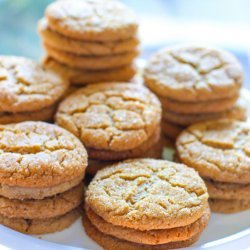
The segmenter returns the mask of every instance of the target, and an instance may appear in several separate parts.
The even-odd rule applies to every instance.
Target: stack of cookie
[[[87,163],[87,155],[85,149],[79,140],[67,131],[55,125],[41,122],[23,122],[10,125],[1,125],[0,128],[0,192],[0,223],[13,229],[28,234],[40,234],[49,233],[62,230],[72,224],[80,216],[79,205],[81,204],[83,196],[83,187],[82,180],[84,176]]]
[[[59,100],[64,94],[68,87],[68,82],[64,80],[57,74],[49,70],[45,70],[42,66],[29,59],[20,57],[10,56],[0,56],[0,124],[5,124],[19,122],[29,120],[37,120],[48,121],[53,119],[53,116]]]
[[[220,120],[214,121],[205,122],[194,125],[183,131],[176,141],[177,149],[179,160],[190,167],[195,168],[204,179],[208,189],[210,199],[210,206],[213,212],[230,213],[250,209],[250,199],[249,195],[250,189],[250,150],[249,146],[250,138],[250,126],[248,123],[244,122],[229,120]]]
[[[76,135],[83,143],[86,146],[90,160],[88,165],[87,172],[92,173],[113,161],[117,161],[130,158],[143,157],[161,158],[162,146],[160,140],[160,132],[161,110],[160,103],[154,94],[141,85],[117,82],[119,83],[106,83],[92,84],[78,90],[67,97],[59,106],[56,116],[56,123]]]
[[[201,233],[207,225],[210,215],[207,201],[208,197],[206,186],[198,174],[198,173],[184,165],[162,160],[144,159],[135,159],[118,163],[98,172],[88,187],[86,194],[85,205],[85,214],[83,217],[83,224],[88,235],[105,249],[116,250],[165,249],[180,248],[188,246],[197,241]]]
[[[128,81],[133,77],[136,71],[133,62],[138,53],[138,45],[137,30],[138,26],[136,18],[133,12],[121,3],[115,0],[110,1],[96,0],[63,0],[55,2],[48,6],[45,13],[46,17],[39,22],[39,32],[42,38],[44,46],[48,56],[44,61],[44,65],[54,69],[64,74],[68,77],[71,83],[81,85],[95,82],[116,81]]]
[[[175,46],[161,50],[151,57],[145,69],[144,76],[145,83],[153,92],[157,94],[162,104],[163,110],[162,129],[164,134],[173,139],[175,139],[184,128],[194,123],[209,120],[221,118],[227,118],[241,120],[245,120],[247,111],[245,103],[243,99],[239,97],[240,89],[242,85],[243,77],[243,73],[240,65],[234,56],[224,51],[216,49],[199,46],[187,45]]]

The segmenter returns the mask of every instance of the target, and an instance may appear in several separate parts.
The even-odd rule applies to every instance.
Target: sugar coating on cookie
[[[164,160],[144,159],[137,159],[133,160],[128,160],[99,171],[88,187],[86,195],[86,204],[98,215],[108,222],[114,225],[127,227],[142,230],[164,229],[185,226],[192,223],[201,217],[204,213],[206,209],[208,196],[206,187],[203,181],[194,170],[183,165]]]
[[[94,84],[81,89],[75,92],[68,97],[60,104],[56,117],[56,121],[58,125],[63,127],[73,133],[80,138],[84,145],[88,148],[117,151],[129,150],[139,146],[144,142],[148,140],[155,131],[161,119],[161,107],[159,102],[155,95],[145,88],[138,85],[127,83],[106,83],[104,84]]]
[[[187,101],[192,102],[199,101],[214,100],[224,98],[228,98],[237,95],[241,86],[242,86],[243,76],[242,68],[234,56],[229,53],[222,50],[206,47],[190,45],[179,45],[168,48],[164,48],[153,55],[146,66],[144,74],[145,83],[151,90],[159,95],[159,96],[171,98],[178,101]]]
[[[88,0],[84,1],[78,0],[62,0],[54,2],[47,7],[45,15],[48,20],[49,27],[57,32],[73,38],[94,41],[110,41],[127,39],[133,36],[137,30],[137,21],[134,13],[123,4],[118,1]]]
[[[23,122],[18,124],[4,125],[0,125],[0,178],[1,184],[5,184],[11,186],[44,188],[53,186],[70,181],[80,176],[83,176],[87,165],[87,154],[85,148],[77,138],[67,131],[55,125],[41,122]]]
[[[0,112],[15,112],[36,111],[52,105],[64,94],[68,87],[68,82],[64,80],[61,76],[50,70],[45,70],[42,66],[31,60],[23,57],[7,56],[0,56]]]
[[[250,139],[250,127],[247,122],[243,122],[231,120],[219,120],[217,121],[203,122],[189,127],[181,133],[176,142],[178,154],[181,161],[185,164],[196,169],[202,177],[210,178],[216,181],[236,183],[250,183],[250,149],[249,145]]]

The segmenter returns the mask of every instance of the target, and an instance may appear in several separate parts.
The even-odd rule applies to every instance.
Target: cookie
[[[126,83],[104,83],[102,84],[92,84],[75,92],[64,100],[59,106],[56,116],[56,121],[58,125],[64,127],[83,141],[85,146],[89,149],[116,151],[121,151],[130,150],[140,146],[149,139],[159,125],[161,117],[161,107],[159,102],[155,95],[145,88],[136,84]]]
[[[89,159],[88,164],[86,171],[88,174],[94,176],[97,172],[97,171],[102,169],[115,163],[114,161],[105,161],[95,160]],[[159,141],[148,150],[139,157],[142,158],[149,158],[160,159],[162,158],[163,150],[163,146],[164,146],[162,138]]]
[[[243,121],[247,119],[247,107],[244,99],[239,99],[232,109],[222,112],[216,113],[196,114],[190,114],[192,115],[186,114],[174,113],[167,110],[164,110],[162,114],[163,118],[163,120],[169,121],[169,122],[183,126],[188,126],[192,124],[204,121],[210,120],[214,120],[222,118],[227,119],[241,120]]]
[[[201,232],[206,226],[209,220],[210,216],[210,212],[209,207],[205,214],[199,219],[193,223],[187,226],[168,229],[152,230],[144,231],[136,230],[129,228],[121,227],[113,225],[108,223],[95,213],[87,206],[85,212],[92,225],[98,229],[101,232],[119,239],[126,240],[130,242],[138,243],[140,244],[157,245],[175,242],[185,241],[193,237]]]
[[[85,85],[91,83],[103,82],[124,81],[128,81],[133,78],[136,72],[136,66],[131,64],[113,69],[94,71],[71,68],[54,60],[54,59],[50,57],[46,57],[43,61],[44,66],[56,71],[63,75],[66,79],[68,79],[71,84],[76,85]]]
[[[250,190],[250,184],[237,184],[233,183],[217,182],[209,179],[205,179],[204,181],[207,187],[209,195],[210,198],[228,200],[243,200],[247,199],[248,196],[249,198]]]
[[[185,127],[175,124],[165,120],[162,120],[161,125],[162,130],[163,134],[173,140],[175,140],[181,132]]]
[[[131,158],[142,158],[148,152],[152,155],[154,156],[155,154],[156,153],[152,152],[154,146],[160,139],[160,135],[161,131],[159,125],[155,130],[153,134],[149,137],[150,138],[139,145],[139,146],[129,150],[116,151],[108,150],[101,150],[90,148],[88,148],[88,152],[89,158],[91,158],[101,160],[116,161]]]
[[[66,191],[73,182],[79,178],[83,178],[87,164],[87,154],[85,149],[81,142],[73,135],[67,131],[55,125],[42,122],[24,122],[10,125],[0,125],[0,147],[1,151],[0,158],[0,172],[1,192],[5,187],[9,191],[8,187],[15,188],[20,191],[26,191],[32,195],[32,187],[35,197],[37,192],[41,194],[39,191],[46,189],[56,188],[57,185],[63,185],[67,186]],[[28,198],[36,198],[32,196]],[[15,196],[16,193],[11,194]]]
[[[72,210],[80,205],[82,201],[83,195],[83,185],[82,183],[77,186],[65,192],[52,197],[46,198],[42,200],[23,200],[9,199],[4,197],[0,197],[0,215],[10,218],[14,218],[37,219],[45,219],[60,216]]]
[[[61,1],[54,2],[47,7],[45,14],[48,21],[48,24],[51,29],[65,36],[81,40],[92,41],[116,41],[129,39],[134,36],[137,31],[138,26],[135,14],[123,4],[118,1],[86,0],[88,1],[74,0],[63,0]]]
[[[10,56],[0,56],[0,112],[9,112],[13,113],[20,112],[37,111],[55,104],[66,91],[68,87],[68,82],[64,80],[61,76],[50,70],[46,70],[40,65],[29,59],[20,57]]]
[[[146,230],[165,229],[186,226],[196,221],[205,213],[208,195],[205,184],[196,172],[191,168],[189,168],[184,165],[171,162],[165,160],[143,159],[136,159],[134,160],[127,160],[116,164],[111,167],[100,170],[89,185],[86,194],[86,203],[93,211],[107,222],[117,226],[132,228],[138,230]]]
[[[189,239],[185,241],[179,242],[173,242],[165,244],[155,245],[155,246],[143,244],[139,244],[119,239],[103,233],[99,231],[96,227],[93,226],[85,214],[83,216],[83,223],[85,230],[86,234],[92,239],[95,241],[105,249],[114,250],[118,249],[121,250],[158,250],[173,249],[187,247],[191,245],[199,239],[200,233],[199,233],[192,238]]]
[[[56,105],[52,105],[52,106],[47,107],[40,110],[35,111],[31,112],[26,112],[12,113],[4,112],[0,113],[0,124],[5,124],[21,122],[26,121],[52,121],[57,107]]]
[[[242,68],[234,56],[227,52],[218,49],[192,45],[180,45],[162,49],[154,54],[146,65],[144,73],[145,84],[154,92],[159,96],[168,98],[182,102],[191,102],[217,100],[224,98],[231,98],[238,95],[243,81],[243,73]]]
[[[138,56],[139,52],[136,50],[120,54],[100,56],[87,56],[77,55],[73,53],[66,52],[56,49],[52,47],[47,44],[44,44],[44,47],[48,55],[53,58],[57,61],[70,67],[87,70],[92,70],[97,71],[95,70],[113,69],[122,67],[133,63],[133,60]]]
[[[239,97],[238,95],[232,97],[210,101],[190,102],[186,102],[176,101],[169,98],[165,98],[159,97],[159,101],[160,100],[163,107],[163,109],[176,113],[189,114],[189,115],[194,114],[205,114],[222,112],[228,110],[229,110],[234,106],[237,101]]]
[[[203,122],[189,127],[180,134],[176,143],[178,155],[181,161],[188,166],[196,169],[202,177],[211,179],[220,182],[226,182],[244,184],[250,184],[250,150],[249,146],[250,136],[250,127],[248,123],[244,122],[229,120],[219,120],[215,121]]]
[[[23,233],[30,234],[41,234],[52,233],[57,231],[61,231],[66,228],[70,226],[80,215],[80,213],[78,209],[74,209],[68,213],[61,216],[47,219],[36,219],[32,220],[28,219],[20,219],[4,217],[5,216],[0,215],[0,224],[4,225],[12,229]]]
[[[250,209],[250,200],[232,200],[214,199],[209,199],[209,204],[212,211],[216,213],[234,213],[239,212]]]
[[[44,43],[49,45],[50,47],[67,52],[83,55],[91,56],[110,55],[119,54],[127,52],[134,51],[138,45],[139,41],[137,37],[132,37],[128,39],[124,40],[115,41],[107,42],[92,42],[79,40],[70,38],[60,34],[51,30],[48,26],[47,20],[44,18],[39,21],[38,25],[38,29]]]

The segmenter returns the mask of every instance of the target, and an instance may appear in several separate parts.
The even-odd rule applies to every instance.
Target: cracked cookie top
[[[56,1],[48,6],[45,13],[47,20],[48,18],[49,27],[57,32],[73,38],[91,41],[107,41],[124,40],[133,37],[137,31],[137,26],[138,26],[135,14],[123,4],[115,0],[110,1],[96,0],[62,0],[60,1]]]
[[[194,168],[199,172],[202,177],[210,178],[216,181],[235,183],[250,183],[250,126],[247,122],[243,122],[230,120],[220,120],[216,121],[204,122],[191,126],[181,133],[176,143],[177,147],[178,155],[181,161],[189,166]]]
[[[40,65],[29,59],[21,57],[9,56],[0,56],[0,112],[15,112],[36,111],[52,105],[62,96],[68,87],[68,82],[62,79],[59,75],[52,71],[46,70]]]
[[[160,122],[161,116],[161,107],[157,98],[147,89],[142,86],[129,83],[102,83],[90,85],[75,92],[65,99],[60,105],[56,115],[56,123],[78,136],[87,148],[91,148],[104,150],[119,151],[133,149],[139,146],[151,136]]]
[[[174,100],[191,102],[212,100],[232,97],[238,94],[243,81],[243,72],[240,65],[234,56],[227,52],[217,49],[198,46],[176,46],[169,48],[164,48],[153,55],[147,64],[144,73],[145,83],[149,88],[160,96],[170,98]]]
[[[96,214],[100,216],[106,221],[115,225],[127,227],[142,230],[165,229],[189,225],[201,217],[205,212],[207,205],[208,196],[206,187],[203,181],[195,170],[184,165],[164,160],[144,159],[137,159],[133,160],[128,160],[116,164],[100,171],[97,174],[90,184],[86,194],[86,203]]]
[[[43,187],[54,186],[74,179],[84,175],[87,162],[87,154],[85,149],[79,140],[73,135],[67,131],[55,125],[42,122],[24,122],[10,125],[0,125],[0,180],[1,184],[6,184],[11,186],[28,187]]]

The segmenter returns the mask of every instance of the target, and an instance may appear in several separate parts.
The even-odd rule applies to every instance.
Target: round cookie
[[[188,247],[198,240],[200,233],[199,233],[192,238],[186,241],[176,242],[166,243],[168,244],[155,245],[155,246],[143,244],[139,244],[123,240],[101,233],[98,229],[93,226],[85,214],[83,216],[83,220],[82,220],[85,230],[85,231],[89,237],[95,241],[105,249],[114,250],[118,250],[116,249],[123,250],[161,250],[172,249]]]
[[[249,146],[250,136],[250,127],[248,123],[244,122],[229,120],[220,120],[216,121],[203,122],[189,127],[180,134],[176,143],[178,155],[181,161],[188,166],[196,169],[202,177],[212,179],[219,182],[225,182],[246,184],[250,183],[250,150]]]
[[[81,139],[86,147],[90,149],[113,151],[121,151],[130,150],[140,146],[150,138],[157,128],[161,118],[161,107],[157,97],[144,87],[130,83],[104,83],[102,84],[92,84],[75,92],[65,99],[59,106],[56,116],[56,120],[57,124],[67,129]]]
[[[55,217],[63,215],[77,207],[81,204],[83,197],[83,185],[82,183],[77,186],[63,193],[58,194],[58,195],[40,200],[23,200],[9,199],[4,197],[0,197],[0,215],[10,218],[38,219],[46,219]]]
[[[107,222],[117,226],[126,227],[141,230],[168,229],[169,228],[186,226],[194,222],[204,214],[206,208],[208,196],[206,187],[203,181],[194,170],[183,165],[164,160],[144,159],[137,159],[133,160],[127,160],[116,164],[111,167],[100,170],[89,185],[86,194],[86,203],[93,211]]]
[[[36,188],[53,188],[57,185],[64,184],[84,176],[85,171],[87,164],[87,154],[85,149],[81,142],[73,135],[67,131],[55,125],[42,122],[24,122],[16,124],[4,125],[0,125],[0,178],[1,186],[6,185],[14,187],[27,188],[34,188],[34,193]]]
[[[61,78],[62,77],[50,70],[46,70],[40,65],[29,59],[20,57],[10,56],[0,56],[0,112],[9,112],[14,113],[18,112],[37,111],[55,104],[62,96],[66,91],[68,87],[68,82]]]
[[[161,97],[165,97],[182,102],[191,102],[215,100],[226,98],[230,98],[238,95],[243,81],[243,73],[240,65],[234,56],[227,52],[218,49],[192,45],[180,45],[162,49],[154,54],[146,65],[144,73],[145,84],[154,92]]]
[[[57,61],[70,67],[87,70],[92,70],[97,71],[95,70],[113,69],[122,67],[133,63],[133,61],[139,53],[137,50],[132,51],[121,54],[110,55],[100,56],[80,56],[73,53],[70,53],[59,50],[52,47],[44,43],[44,47],[48,55],[53,58]]]
[[[243,200],[247,199],[248,196],[249,198],[250,190],[250,184],[239,184],[231,183],[217,182],[209,179],[205,179],[204,181],[207,187],[209,195],[210,198],[228,200]]]
[[[45,14],[50,28],[55,31],[68,37],[89,41],[114,41],[125,40],[135,36],[138,26],[137,21],[134,13],[123,4],[118,1],[87,0],[86,1],[76,0],[62,0],[60,1],[54,2],[47,7]]]
[[[238,95],[232,97],[210,101],[190,102],[185,102],[177,101],[164,97],[166,98],[159,97],[159,99],[164,109],[172,112],[186,114],[200,114],[215,113],[222,112],[228,110],[229,110],[234,106],[236,102],[239,97]]]
[[[46,57],[43,61],[44,66],[52,69],[58,72],[67,78],[71,84],[76,85],[85,85],[90,83],[105,82],[124,81],[128,81],[132,79],[136,72],[136,67],[132,64],[117,68],[113,69],[95,71],[85,70],[75,68],[71,68],[54,60],[54,59],[50,57]]]
[[[0,113],[0,124],[7,124],[20,122],[27,121],[52,121],[57,107],[56,105],[52,105],[52,106],[47,107],[40,110],[35,111],[31,112],[27,112],[11,113],[6,112]]]
[[[161,125],[162,130],[163,134],[171,139],[175,140],[181,132],[185,127],[183,127],[177,124],[175,124],[165,120],[162,120]]]
[[[169,122],[183,126],[187,126],[191,125],[195,123],[211,120],[222,119],[228,119],[241,120],[243,121],[247,119],[247,107],[245,102],[243,99],[239,99],[232,109],[222,112],[217,113],[197,114],[190,114],[192,115],[174,113],[167,110],[164,110],[162,114],[163,118],[163,120],[169,121]]]
[[[209,220],[210,216],[210,212],[209,207],[203,216],[192,224],[182,227],[168,229],[152,230],[142,231],[129,228],[121,227],[113,225],[108,223],[95,213],[87,206],[85,209],[85,212],[88,218],[91,222],[94,227],[95,227],[101,232],[117,238],[131,242],[142,244],[155,245],[164,244],[174,242],[185,241],[193,237],[201,232],[206,226]]]
[[[132,37],[128,39],[124,40],[115,41],[107,42],[91,42],[74,39],[64,36],[58,33],[51,30],[48,26],[47,20],[44,18],[39,21],[38,25],[38,29],[44,43],[56,49],[77,54],[85,55],[89,56],[102,55],[110,55],[119,54],[127,52],[134,51],[139,43],[138,37]]]
[[[17,219],[5,217],[1,215],[0,216],[0,224],[4,225],[12,229],[23,233],[30,234],[43,234],[52,233],[57,231],[61,231],[68,227],[80,216],[80,212],[78,209],[74,209],[68,213],[61,216],[47,219],[37,219],[32,220],[28,219]]]
[[[212,211],[216,213],[233,213],[240,212],[246,210],[250,210],[250,200],[232,200],[214,199],[209,199],[209,204]]]

